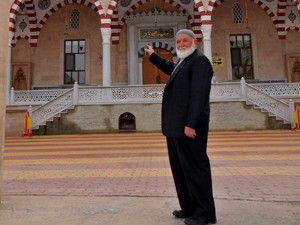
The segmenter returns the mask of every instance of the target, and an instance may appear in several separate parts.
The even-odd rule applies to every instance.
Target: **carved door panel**
[[[13,86],[15,90],[29,90],[31,85],[31,74],[30,63],[13,63],[12,66],[11,86],[12,88]]]
[[[169,77],[169,76],[164,73],[160,70],[155,67],[149,60],[147,57],[144,57],[143,62],[143,83],[146,84],[164,84],[168,81]],[[167,60],[172,60],[173,57],[171,53],[163,49],[155,49],[155,52],[159,54],[159,55]]]

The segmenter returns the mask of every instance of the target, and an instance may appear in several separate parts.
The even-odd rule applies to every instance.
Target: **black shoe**
[[[187,225],[207,225],[206,221],[202,220],[198,220],[193,218],[188,218],[184,220],[184,223]]]
[[[188,218],[192,216],[193,214],[193,213],[182,210],[176,210],[171,213],[177,218]]]
[[[207,220],[206,218],[206,223],[209,224],[216,224],[217,223],[217,219],[215,218],[208,218]]]
[[[202,219],[203,218],[199,219],[195,218],[191,217],[192,218],[188,218],[184,220],[184,223],[187,225],[203,225],[212,224],[216,224],[217,222],[216,218]]]

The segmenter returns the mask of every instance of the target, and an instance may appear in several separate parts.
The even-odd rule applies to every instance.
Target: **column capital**
[[[110,44],[111,32],[112,34],[111,28],[101,28],[101,31],[103,43]]]

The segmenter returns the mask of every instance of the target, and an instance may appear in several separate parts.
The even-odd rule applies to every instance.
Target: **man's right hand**
[[[153,52],[154,54],[154,51],[152,47],[153,46],[147,45],[144,47],[145,55],[145,56],[150,57]]]

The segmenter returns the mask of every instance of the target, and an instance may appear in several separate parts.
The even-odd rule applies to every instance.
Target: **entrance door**
[[[164,73],[153,65],[149,60],[148,58],[144,56],[143,63],[143,84],[164,84],[168,81],[169,77],[169,76]],[[168,60],[172,60],[173,57],[171,53],[166,50],[159,48],[154,50],[156,51],[155,52],[165,59]]]

